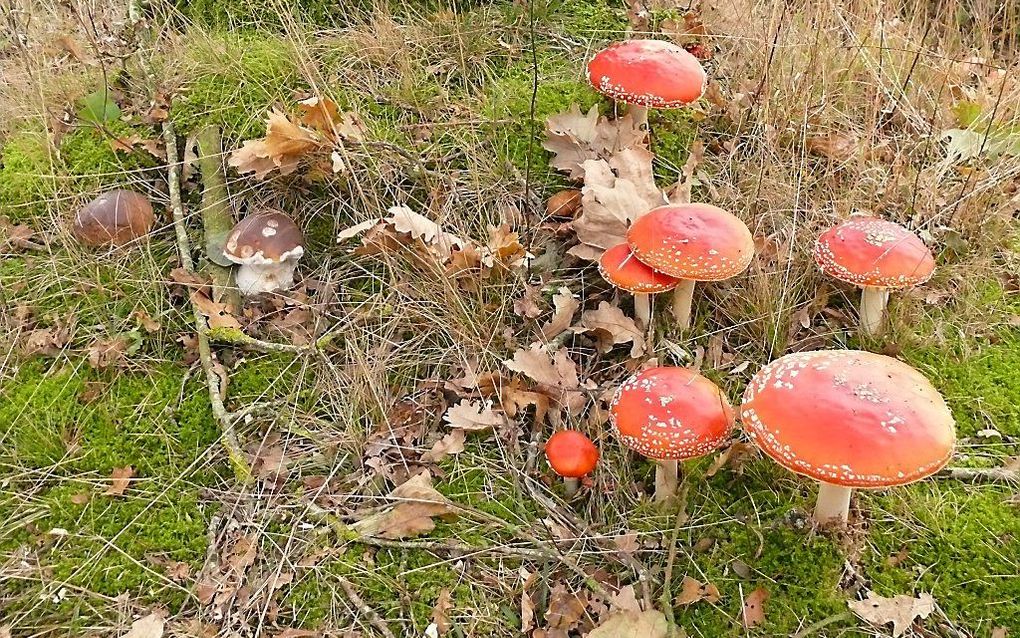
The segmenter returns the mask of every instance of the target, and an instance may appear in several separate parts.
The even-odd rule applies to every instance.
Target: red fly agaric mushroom
[[[725,280],[747,269],[754,254],[754,243],[749,229],[739,218],[715,206],[701,203],[658,206],[635,221],[628,231],[627,238],[630,248],[639,260],[653,269],[679,279],[674,296],[673,312],[680,327],[684,329],[690,326],[690,314],[695,282]]]
[[[634,296],[635,318],[640,327],[645,327],[650,323],[651,294],[670,291],[680,283],[676,278],[658,272],[639,261],[632,253],[627,243],[621,243],[605,251],[598,262],[599,271],[603,278],[618,288],[631,292]]]
[[[564,478],[565,493],[568,498],[576,493],[580,479],[594,470],[599,458],[599,451],[591,440],[582,433],[572,430],[564,430],[555,433],[549,438],[545,446],[545,452],[550,465],[557,474]]]
[[[876,335],[880,333],[890,290],[911,287],[924,283],[932,276],[935,266],[934,256],[919,237],[900,225],[884,220],[868,217],[857,217],[844,222],[825,232],[818,238],[814,251],[815,261],[823,272],[840,280],[863,287],[860,305],[860,328],[865,335]]]
[[[298,261],[304,253],[302,233],[292,219],[281,211],[265,210],[248,216],[235,225],[228,235],[224,248],[224,255],[231,261],[240,265],[236,275],[236,283],[242,294],[250,295],[290,288],[293,284],[293,274]]]
[[[920,372],[891,357],[860,351],[806,351],[787,355],[765,366],[753,377],[744,393],[741,409],[741,422],[760,448],[782,466],[821,482],[814,518],[820,522],[847,519],[852,488],[881,488],[906,484],[925,478],[943,467],[951,457],[955,441],[954,420],[941,395]]]
[[[655,495],[656,501],[663,501],[675,493],[678,481],[678,461],[703,456],[716,449],[728,439],[734,422],[734,413],[725,395],[713,382],[690,369],[673,367],[657,367],[643,371],[629,378],[617,391],[611,403],[610,420],[625,446],[657,461]]]
[[[647,125],[647,108],[677,108],[697,100],[704,91],[706,80],[705,72],[697,58],[679,46],[660,40],[635,39],[612,44],[597,54],[588,64],[589,81],[601,93],[615,100],[629,104],[636,125],[643,127]]]
[[[155,221],[152,205],[146,197],[134,191],[119,189],[106,192],[100,195],[76,213],[72,226],[72,232],[77,239],[83,243],[92,246],[114,245],[118,246],[143,237],[149,233]]]

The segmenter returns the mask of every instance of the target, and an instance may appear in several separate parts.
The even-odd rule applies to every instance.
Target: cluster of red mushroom
[[[921,373],[893,358],[861,351],[834,350],[795,353],[779,358],[757,372],[747,387],[738,413],[744,429],[757,446],[783,467],[821,483],[814,517],[820,522],[847,521],[852,488],[885,488],[921,480],[942,468],[951,457],[955,442],[954,420],[942,397]],[[694,282],[724,280],[745,271],[753,257],[754,243],[748,227],[734,215],[707,203],[661,206],[637,215],[625,242],[604,252],[599,263],[599,271],[608,282],[635,295],[635,318],[643,327],[650,324],[650,295],[675,290],[673,310],[680,327],[688,328]],[[730,441],[736,416],[723,390],[693,369],[656,366],[633,375],[619,387],[610,405],[610,421],[622,445],[656,461],[655,500],[668,500],[678,488],[678,462],[709,454]],[[823,273],[863,288],[860,309],[860,331],[867,336],[881,333],[889,290],[921,285],[931,277],[935,263],[931,252],[917,236],[896,223],[869,217],[853,217],[820,235],[813,256]],[[695,58],[673,44],[645,39],[614,44],[595,56],[588,67],[591,84],[608,96],[627,103],[639,124],[646,125],[648,107],[679,107],[700,97],[706,76]],[[586,436],[573,431],[554,434],[546,450],[556,472],[573,480],[594,471],[599,452]],[[577,485],[567,485],[571,496]]]

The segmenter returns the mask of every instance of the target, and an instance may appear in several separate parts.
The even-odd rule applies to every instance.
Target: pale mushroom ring
[[[821,270],[828,275],[845,282],[864,287],[903,288],[919,285],[930,279],[936,267],[932,253],[919,237],[897,223],[870,217],[850,219],[821,234],[815,244],[814,259]]]
[[[690,369],[673,367],[658,367],[639,372],[623,383],[614,396],[610,408],[610,421],[625,446],[653,459],[668,460],[680,460],[704,456],[721,446],[730,436],[734,420],[734,412],[720,388],[707,378]]]
[[[953,416],[939,393],[924,376],[906,364],[892,358],[867,352],[834,350],[793,353],[776,360],[761,369],[748,384],[741,407],[741,422],[759,447],[781,465],[794,472],[827,483],[847,487],[876,488],[900,485],[923,479],[942,468],[952,455],[956,437]]]

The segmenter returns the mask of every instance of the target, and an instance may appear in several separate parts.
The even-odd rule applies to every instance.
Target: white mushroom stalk
[[[860,305],[860,328],[862,333],[869,336],[876,336],[882,334],[890,292],[887,288],[867,286],[862,289]]]
[[[246,260],[238,260],[239,267],[236,274],[236,284],[241,293],[246,296],[289,289],[293,286],[295,270],[299,260],[304,254],[303,248],[299,246],[281,255],[280,261],[263,258],[261,251]]]

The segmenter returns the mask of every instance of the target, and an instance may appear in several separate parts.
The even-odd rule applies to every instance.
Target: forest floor
[[[785,2],[651,0],[635,9],[621,0],[390,3],[260,0],[151,1],[130,17],[123,1],[6,2],[0,57],[0,520],[0,636],[272,636],[582,636],[621,610],[659,610],[685,635],[1020,637],[1020,488],[1011,481],[962,481],[943,474],[903,488],[856,493],[847,530],[818,530],[808,519],[817,486],[756,453],[738,429],[728,450],[687,464],[683,498],[661,507],[650,500],[653,465],[621,449],[606,421],[606,398],[629,374],[650,362],[697,367],[737,402],[748,379],[763,364],[789,351],[855,347],[896,356],[931,378],[956,415],[959,445],[952,467],[1016,469],[1020,448],[1020,86],[1017,65],[1020,9],[1011,3]],[[693,330],[677,331],[662,300],[655,315],[654,336],[616,333],[605,316],[633,310],[587,262],[566,252],[577,242],[567,218],[546,212],[546,199],[571,184],[543,148],[547,118],[574,105],[612,116],[614,106],[587,85],[584,64],[598,48],[635,30],[674,40],[699,52],[711,79],[707,96],[691,108],[651,113],[655,181],[663,188],[684,180],[695,198],[731,210],[750,226],[759,252],[746,274],[697,289]],[[225,172],[234,216],[268,206],[293,213],[308,237],[297,289],[230,309],[222,336],[236,336],[234,324],[261,343],[214,343],[212,355],[241,455],[230,463],[203,371],[172,218],[165,128],[181,154],[184,219],[201,269],[203,183],[193,137],[211,125],[222,130],[224,157],[264,134],[271,109],[295,119],[308,98],[329,99],[354,118],[340,155],[310,150],[287,175]],[[893,295],[886,335],[862,340],[855,331],[858,291],[817,273],[809,251],[819,231],[856,211],[882,216],[914,228],[934,250],[939,266],[929,284]],[[151,197],[160,219],[148,240],[110,251],[85,249],[68,232],[73,213],[102,189],[127,186]],[[565,425],[587,432],[603,452],[600,466],[569,501],[539,451],[546,436]],[[903,616],[897,625],[868,622],[847,606],[870,593],[895,600],[883,611]],[[388,217],[401,205],[428,219],[406,232],[384,221],[371,240],[356,231]],[[436,238],[444,232],[489,257],[456,261]],[[928,615],[910,611],[927,594],[936,604]],[[418,496],[387,495],[410,479]]]

